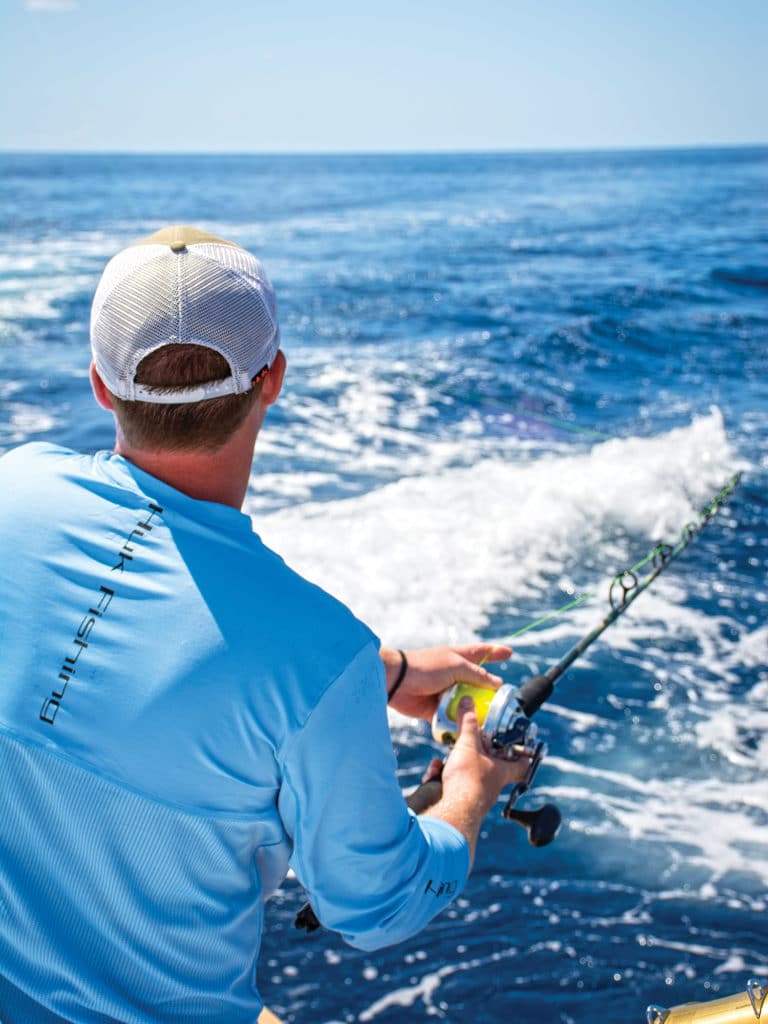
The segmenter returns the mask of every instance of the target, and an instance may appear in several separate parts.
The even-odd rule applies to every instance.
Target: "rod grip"
[[[536,675],[525,681],[518,694],[518,700],[522,710],[528,717],[532,716],[551,695],[554,689],[554,682],[545,675]]]
[[[406,799],[407,806],[418,815],[423,813],[440,800],[442,796],[442,783],[440,779],[430,779],[430,780],[418,786]]]

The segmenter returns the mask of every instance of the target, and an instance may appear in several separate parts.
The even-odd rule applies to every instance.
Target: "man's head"
[[[214,450],[224,444],[246,418],[260,393],[261,383],[278,354],[280,338],[274,290],[259,260],[240,247],[192,227],[175,226],[164,229],[122,251],[108,263],[95,294],[91,316],[91,346],[95,371],[109,394],[122,433],[132,446],[167,451]]]

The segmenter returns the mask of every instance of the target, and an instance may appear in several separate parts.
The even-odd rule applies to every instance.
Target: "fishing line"
[[[717,513],[739,484],[742,473],[737,471],[698,514],[694,520],[685,524],[676,543],[659,542],[638,562],[614,576],[609,585],[609,602],[612,610],[607,617],[580,644],[578,652],[568,663],[573,660],[624,611],[633,600],[654,581],[670,562],[677,558],[689,544]],[[526,625],[496,643],[503,644],[532,630],[597,596],[597,591],[583,593],[562,606]],[[638,571],[649,564],[653,564],[653,571],[641,581],[638,577]],[[483,665],[488,661],[487,656],[478,664]]]
[[[559,608],[539,618],[509,635],[508,639],[514,639],[540,626],[573,608],[574,608],[596,596],[596,593],[587,593],[581,595],[565,604]],[[484,660],[479,663],[484,665]]]

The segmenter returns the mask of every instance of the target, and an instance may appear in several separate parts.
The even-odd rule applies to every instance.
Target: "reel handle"
[[[535,847],[541,847],[549,844],[557,835],[561,826],[562,818],[559,810],[554,804],[548,803],[535,810],[522,810],[514,808],[505,809],[503,815],[506,819],[515,821],[525,828],[528,833],[529,843]]]

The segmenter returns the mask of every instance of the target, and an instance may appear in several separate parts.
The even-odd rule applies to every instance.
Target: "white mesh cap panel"
[[[272,362],[280,343],[275,294],[260,262],[247,251],[230,244],[197,243],[175,252],[166,244],[140,244],[119,254],[107,265],[94,299],[91,318],[91,342],[95,365],[108,389],[124,399],[160,402],[198,401],[202,398],[248,391],[255,375]],[[195,343],[215,349],[229,362],[233,377],[196,388],[160,393],[135,383],[136,368],[142,359],[157,348],[172,343]]]

